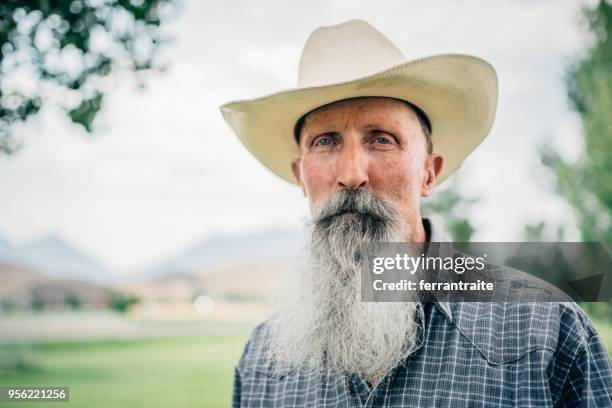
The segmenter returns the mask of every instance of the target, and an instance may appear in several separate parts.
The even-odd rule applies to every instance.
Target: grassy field
[[[147,407],[228,407],[230,403],[234,364],[238,359],[247,337],[247,332],[240,334],[232,334],[180,337],[164,337],[149,339],[129,340],[62,342],[43,344],[28,348],[35,366],[8,375],[0,376],[0,385],[53,385],[70,387],[70,407],[128,407],[132,408]],[[596,324],[608,352],[612,356],[612,323],[595,319]],[[54,407],[67,406],[57,403],[23,403],[21,406]],[[0,403],[0,406],[20,406],[18,403]]]
[[[247,333],[243,335],[213,335],[202,337],[181,337],[138,340],[60,343],[52,343],[34,347],[31,351],[33,360],[40,362],[41,366],[0,377],[0,385],[53,385],[70,387],[70,404],[52,403],[34,403],[36,407],[56,407],[63,406],[96,408],[107,407],[226,407],[230,405],[234,364],[238,359],[247,337]],[[20,406],[18,403],[0,403],[0,406]],[[33,406],[32,403],[23,403],[21,406]]]

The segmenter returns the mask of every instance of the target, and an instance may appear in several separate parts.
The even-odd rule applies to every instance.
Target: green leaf
[[[92,124],[97,114],[101,107],[103,97],[103,93],[97,93],[93,98],[84,100],[81,103],[76,109],[69,111],[69,116],[74,123],[81,124],[87,131],[87,132],[91,133],[93,129]]]

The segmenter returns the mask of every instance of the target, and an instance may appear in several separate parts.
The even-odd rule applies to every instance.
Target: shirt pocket
[[[529,353],[539,350],[555,350],[557,345],[559,329],[559,321],[556,317],[556,307],[554,303],[517,302],[471,302],[454,305],[462,309],[457,315],[461,317],[454,323],[459,331],[489,364],[496,365],[507,364],[520,360]]]

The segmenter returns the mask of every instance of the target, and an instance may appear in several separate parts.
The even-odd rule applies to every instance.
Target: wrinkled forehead
[[[425,124],[429,127],[429,121],[425,114],[417,107],[409,102],[391,97],[358,97],[338,101],[322,106],[307,113],[300,118],[296,124],[295,129],[295,139],[299,146],[303,129],[307,127],[330,124],[345,120],[349,117],[353,118],[356,116],[366,121],[372,120],[391,121],[396,121],[400,118],[415,118]]]

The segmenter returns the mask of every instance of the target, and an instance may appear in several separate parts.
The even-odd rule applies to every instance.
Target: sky
[[[167,71],[149,76],[146,89],[139,89],[129,75],[117,75],[94,125],[96,130],[93,136],[69,122],[59,106],[47,106],[37,117],[14,129],[26,142],[25,148],[13,157],[0,156],[0,236],[18,245],[48,235],[61,236],[119,274],[145,269],[209,236],[246,234],[273,228],[300,228],[308,214],[307,202],[298,188],[274,176],[247,152],[222,119],[218,107],[229,100],[258,97],[296,86],[297,68],[302,48],[311,30],[355,18],[365,19],[385,34],[409,60],[441,53],[468,53],[488,60],[496,69],[500,85],[497,118],[487,138],[440,188],[458,185],[465,194],[481,197],[468,213],[477,230],[475,241],[517,241],[525,224],[544,221],[554,224],[572,222],[571,210],[552,193],[547,172],[538,161],[537,146],[547,141],[556,144],[568,158],[576,158],[581,148],[579,117],[569,108],[563,78],[569,62],[579,56],[586,39],[579,15],[581,1],[507,1],[467,0],[358,2],[339,0],[256,2],[209,2],[184,1],[182,13],[166,28],[175,39],[164,52],[170,66]],[[578,238],[576,228],[570,230],[569,238]]]

